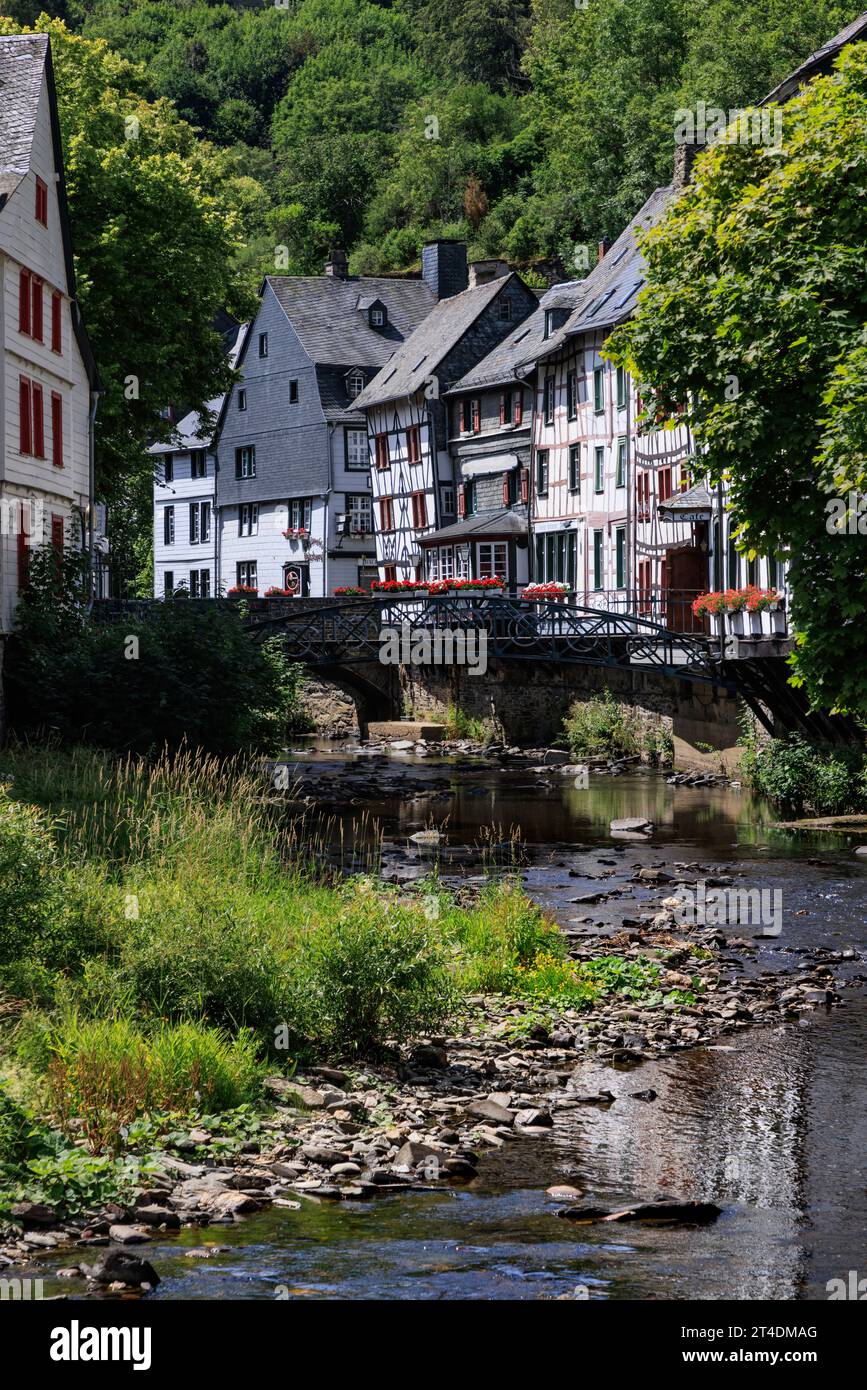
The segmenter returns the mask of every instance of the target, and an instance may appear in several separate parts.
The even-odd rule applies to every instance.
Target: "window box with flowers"
[[[332,592],[334,596],[345,597],[365,596],[369,591],[357,586],[346,585],[334,588]]]
[[[769,613],[771,632],[784,634],[786,630],[785,599],[776,589],[762,589],[754,585],[749,585],[743,588],[712,592],[700,595],[693,601],[692,607],[695,617],[708,616],[717,632],[725,629],[727,617],[729,629],[734,636],[761,635],[763,630],[762,613]]]
[[[258,588],[246,585],[237,585],[230,587],[227,591],[227,597],[235,599],[248,598],[258,598]]]
[[[523,590],[521,598],[535,600],[551,600],[566,601],[569,593],[569,588],[567,584],[556,581],[548,581],[546,582],[528,584]]]
[[[297,595],[292,591],[278,586],[272,586],[265,590],[264,598],[293,598]]]
[[[478,595],[497,596],[502,593],[505,583],[504,579],[496,576],[484,577],[486,578],[451,579],[444,581],[448,585],[447,592],[471,595]]]
[[[371,585],[371,592],[378,596],[396,599],[414,599],[419,586],[415,580],[392,580],[380,581],[376,580]]]

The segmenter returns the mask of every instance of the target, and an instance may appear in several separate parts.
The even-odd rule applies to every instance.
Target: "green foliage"
[[[762,739],[747,737],[742,758],[742,771],[755,791],[766,798],[787,815],[839,815],[867,811],[867,758],[862,747],[824,747],[811,743],[799,735],[793,734],[783,739]]]
[[[278,746],[297,706],[300,673],[285,660],[278,640],[254,643],[242,628],[238,612],[232,605],[205,605],[201,609],[182,602],[156,605],[143,620],[131,614],[127,623],[99,625],[87,612],[80,558],[68,551],[61,561],[48,549],[33,554],[30,587],[16,613],[16,630],[8,649],[6,673],[10,723],[19,734],[52,729],[65,741],[87,739],[108,749],[139,750],[184,744],[223,754],[246,748]]]
[[[820,709],[867,711],[867,578],[858,528],[837,530],[828,514],[829,500],[864,490],[867,473],[863,406],[867,397],[867,281],[864,276],[867,228],[867,49],[855,44],[844,52],[833,75],[813,82],[782,111],[782,146],[725,142],[706,151],[696,162],[693,182],[662,225],[645,242],[650,277],[637,317],[609,343],[612,355],[652,386],[652,406],[669,412],[674,402],[683,402],[712,481],[726,480],[742,549],[748,554],[789,555],[792,596],[791,618],[796,634],[792,679]]]
[[[637,714],[615,701],[610,691],[606,690],[603,696],[573,703],[564,722],[564,731],[571,754],[577,757],[600,755],[610,757],[629,756],[638,752],[641,745],[641,732]]]
[[[61,1017],[50,1041],[51,1059],[46,1076],[51,1113],[65,1132],[82,1131],[92,1152],[120,1148],[124,1129],[135,1117],[152,1111],[217,1112],[251,1101],[259,1092],[262,1074],[250,1036],[242,1031],[234,1038],[194,1023],[161,1026],[148,1034],[127,1019],[83,1020],[73,1014]]]
[[[352,899],[336,903],[333,917],[310,930],[303,939],[295,977],[297,1019],[305,1036],[334,1055],[369,1055],[381,1049],[387,1041],[401,1042],[416,1033],[432,1031],[445,1020],[456,1003],[441,942],[417,909],[386,900],[369,885],[359,885]]]
[[[445,932],[453,937],[460,951],[457,973],[460,985],[468,992],[508,992],[514,983],[516,971],[529,966],[542,955],[558,959],[565,958],[566,942],[559,930],[521,890],[517,882],[508,881],[486,891],[476,906],[446,917],[443,924]]]

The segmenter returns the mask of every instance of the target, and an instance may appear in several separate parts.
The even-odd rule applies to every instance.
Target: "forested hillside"
[[[150,98],[165,97],[210,140],[232,152],[227,166],[243,181],[243,265],[257,272],[274,269],[274,245],[287,246],[289,272],[317,271],[329,242],[349,247],[354,271],[388,271],[416,263],[421,240],[433,234],[465,236],[476,254],[503,254],[520,264],[555,255],[570,269],[576,244],[617,233],[652,188],[670,177],[674,110],[701,101],[727,109],[754,102],[861,9],[860,0],[523,0],[286,0],[275,5],[210,4],[200,0],[67,0],[45,7],[36,0],[4,0],[8,13],[30,23],[44,7],[87,38],[104,38],[114,51],[145,67]]]

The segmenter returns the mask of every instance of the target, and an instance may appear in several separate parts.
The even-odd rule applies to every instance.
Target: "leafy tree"
[[[83,558],[68,550],[61,559],[48,547],[32,555],[30,588],[17,608],[15,632],[8,645],[5,675],[10,725],[19,733],[54,731],[64,741],[85,741],[116,750],[142,752],[183,743],[223,755],[250,748],[276,748],[298,708],[299,670],[287,662],[277,639],[257,645],[244,630],[234,603],[198,605],[182,600],[158,605],[141,619],[132,612],[121,625],[92,620],[85,599]]]
[[[827,503],[866,490],[867,459],[867,45],[846,49],[834,75],[816,81],[782,110],[782,148],[732,141],[712,146],[696,162],[693,181],[663,224],[646,241],[649,280],[637,317],[614,336],[611,352],[653,387],[654,409],[683,401],[712,480],[726,479],[743,549],[749,554],[789,554],[793,592],[792,617],[797,633],[793,679],[819,708],[867,712],[867,568],[864,563],[864,517],[838,507],[840,530]]]

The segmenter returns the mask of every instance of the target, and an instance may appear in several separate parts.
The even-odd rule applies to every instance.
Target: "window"
[[[195,502],[190,504],[189,513],[189,534],[190,544],[206,543],[210,538],[210,502]]]
[[[347,380],[347,393],[350,400],[354,400],[361,392],[364,389],[365,381],[363,374],[357,373],[351,373]]]
[[[417,491],[412,494],[412,523],[414,529],[424,529],[427,525],[427,510],[426,497],[424,491]]]
[[[40,178],[36,177],[35,202],[35,217],[38,222],[47,227],[48,223],[48,189],[46,183]]]
[[[407,456],[409,463],[418,463],[420,460],[420,431],[418,426],[412,426],[406,430]]]
[[[627,403],[627,374],[625,368],[619,366],[616,371],[616,403],[618,409],[624,409]]]
[[[235,473],[236,479],[248,479],[256,477],[255,446],[243,446],[235,449]]]
[[[644,559],[639,561],[637,567],[638,589],[638,610],[640,614],[648,614],[652,611],[651,590],[651,560]]]
[[[190,475],[192,479],[202,478],[206,477],[207,472],[206,461],[206,454],[204,449],[192,449],[190,456]]]
[[[522,420],[522,392],[520,388],[505,390],[500,397],[500,425],[520,425]]]
[[[384,532],[389,532],[394,529],[393,514],[393,500],[389,497],[384,497],[379,499],[380,523],[380,530]]]
[[[580,493],[581,449],[580,444],[575,444],[569,448],[569,490],[574,493]]]
[[[604,491],[604,447],[596,446],[594,452],[594,488],[596,493],[600,493]]]
[[[175,538],[175,509],[173,505],[169,505],[163,509],[164,529],[164,544],[167,546],[174,544]]]
[[[55,290],[52,294],[51,321],[51,346],[53,351],[61,354],[62,348],[62,295]]]
[[[672,470],[669,465],[660,469],[658,475],[658,501],[662,503],[672,496]]]
[[[384,327],[386,320],[386,316],[384,308],[380,306],[373,306],[370,311],[370,323],[372,327]]]
[[[477,548],[478,564],[478,578],[497,578],[508,579],[508,548],[506,542],[480,543]]]
[[[470,431],[471,407],[471,402],[467,399],[461,399],[459,406],[459,432],[466,433]]]
[[[603,587],[603,548],[604,532],[600,530],[594,530],[593,535],[593,588],[600,591]]]
[[[239,411],[243,412],[247,410],[247,392],[245,388],[239,388],[237,392],[237,407]]]
[[[33,429],[32,435],[33,443],[33,455],[38,458],[45,458],[43,388],[41,384],[33,382],[31,387],[32,395]]]
[[[730,521],[728,531],[727,568],[727,587],[738,588],[739,566],[739,558],[736,547],[734,534],[735,528],[735,523]]]
[[[163,480],[166,484],[171,483],[174,479],[174,457],[173,453],[168,453],[163,456]]]
[[[552,424],[554,420],[555,381],[553,376],[547,376],[544,383],[543,414],[545,424]]]
[[[626,545],[626,529],[618,526],[615,530],[616,588],[621,589],[625,587]]]
[[[477,491],[475,481],[469,480],[463,483],[459,497],[459,506],[460,514],[467,516],[474,515],[477,510]]]
[[[241,504],[239,511],[239,537],[256,535],[258,531],[259,507],[257,503]]]
[[[596,367],[593,373],[594,405],[594,411],[598,414],[604,412],[605,405],[604,394],[604,369],[601,367]]]
[[[455,491],[453,486],[445,486],[441,488],[441,508],[444,515],[453,516],[455,513]]]
[[[346,443],[346,464],[348,469],[359,470],[366,470],[369,462],[368,455],[367,436],[364,430],[347,430],[345,435]]]
[[[190,594],[192,598],[206,598],[210,597],[210,572],[208,569],[190,570]]]
[[[43,339],[43,281],[38,276],[31,276],[31,335],[34,340],[41,343]]]
[[[503,506],[508,508],[515,504],[518,499],[518,478],[516,469],[512,469],[503,474],[502,490],[503,502]]]
[[[396,565],[386,565],[384,568],[384,581],[387,582],[396,582]]]
[[[497,302],[497,317],[502,322],[510,322],[512,319],[512,303],[509,298],[501,297]]]
[[[30,381],[22,376],[19,381],[19,450],[21,454],[30,454],[32,450],[32,398]]]
[[[60,468],[64,466],[63,451],[63,405],[62,396],[56,392],[51,393],[52,441],[52,462],[55,467]]]
[[[247,587],[258,590],[257,565],[257,561],[244,561],[236,563],[236,584],[240,587]]]
[[[480,399],[476,398],[471,401],[471,409],[472,431],[477,434],[481,429],[481,403]]]
[[[626,483],[627,445],[627,439],[622,437],[617,442],[615,486],[618,488],[624,487]]]
[[[21,268],[19,272],[19,331],[23,334],[30,335],[31,311],[31,272],[25,268]]]
[[[377,469],[387,469],[389,462],[388,437],[386,433],[380,433],[375,436],[375,460]]]
[[[298,382],[297,378],[289,381],[289,404],[297,404],[299,399]]]
[[[544,324],[544,338],[549,338],[555,329],[555,312],[549,309],[545,311]]]
[[[427,551],[428,577],[432,579],[446,579],[455,577],[454,556],[454,550],[452,546],[433,547]]]
[[[576,371],[570,371],[567,377],[567,415],[569,420],[575,420],[577,417],[578,393],[578,375]]]
[[[312,499],[298,498],[288,501],[288,528],[296,531],[303,530],[309,535],[311,527],[312,513]]]
[[[346,499],[349,522],[349,535],[369,535],[373,530],[372,497],[367,493],[361,494],[348,494]]]
[[[163,592],[164,598],[172,598],[174,591],[174,575],[172,571],[165,571],[163,578]]]
[[[529,469],[523,467],[520,471],[520,501],[526,506],[529,502]]]
[[[268,335],[266,331],[258,335],[258,352],[259,358],[267,358],[268,354]]]
[[[546,496],[548,492],[548,484],[549,450],[541,450],[537,452],[536,467],[536,492],[539,497]]]
[[[650,480],[649,473],[643,471],[636,476],[636,512],[638,521],[647,521],[650,516]]]

